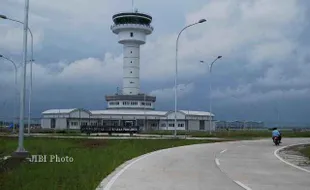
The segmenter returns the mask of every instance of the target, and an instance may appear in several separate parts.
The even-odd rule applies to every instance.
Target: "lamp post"
[[[144,128],[147,132],[146,121],[146,114],[145,110],[146,104],[146,95],[144,92]]]
[[[24,140],[24,120],[25,96],[26,82],[26,78],[27,58],[27,38],[28,20],[29,4],[29,0],[25,0],[24,21],[23,41],[23,65],[21,81],[20,106],[19,128],[19,135],[18,146],[17,150],[13,153],[13,156],[22,157],[26,157],[30,154],[26,151],[23,144]]]
[[[182,32],[186,29],[197,24],[200,24],[206,22],[206,19],[202,19],[197,22],[189,25],[185,27],[179,32],[176,42],[176,55],[175,72],[175,98],[174,96],[175,102],[175,113],[174,118],[175,116],[174,121],[174,137],[176,137],[177,133],[177,115],[176,117],[177,109],[177,87],[178,83],[177,85],[178,71],[178,44],[179,38]]]
[[[17,66],[15,62],[8,58],[0,54],[0,58],[1,58],[5,59],[13,64],[15,72],[15,94],[13,103],[14,105],[14,115],[13,119],[14,117],[13,122],[13,134],[15,131],[15,125],[16,109],[16,97],[15,97],[17,94]]]
[[[33,36],[32,32],[28,26],[27,25],[27,30],[28,30],[31,36],[31,52],[30,69],[30,86],[29,91],[28,108],[28,136],[30,133],[30,123],[31,111],[31,107],[32,91],[32,67],[34,59],[33,58]],[[5,15],[0,15],[0,18],[8,20],[19,23],[24,25],[24,22],[21,22],[21,21],[10,18]]]
[[[209,67],[210,78],[209,87],[209,108],[210,112],[209,125],[209,133],[211,136],[211,132],[212,118],[212,96],[211,98],[212,90],[212,79],[211,75],[212,71],[212,67],[213,65],[217,60],[222,58],[222,56],[218,56],[213,62],[210,62],[212,63],[208,65]],[[204,61],[199,61],[202,63],[204,63]]]

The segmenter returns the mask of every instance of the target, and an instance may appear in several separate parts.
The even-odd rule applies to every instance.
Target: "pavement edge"
[[[308,170],[306,169],[291,163],[285,160],[280,156],[279,155],[278,153],[282,150],[289,147],[301,145],[310,145],[310,142],[306,142],[308,143],[300,143],[288,145],[280,148],[274,151],[274,155],[281,161],[286,164],[298,169],[304,171],[308,173],[310,173],[310,170]]]

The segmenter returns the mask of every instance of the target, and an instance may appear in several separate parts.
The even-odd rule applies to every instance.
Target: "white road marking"
[[[288,147],[294,146],[297,145],[301,145],[310,144],[310,142],[306,143],[302,143],[294,144],[282,147],[274,151],[274,155],[281,161],[291,166],[306,172],[310,173],[310,170],[308,170],[306,169],[293,164],[287,161],[286,161],[278,155],[278,153],[279,151]]]
[[[163,149],[158,151],[157,151],[146,154],[135,160],[127,165],[112,177],[111,179],[103,189],[104,190],[110,190],[110,189],[115,182],[121,174],[131,166],[137,162],[143,159],[156,153],[157,153],[161,152],[167,149]],[[102,189],[101,187],[100,189]]]
[[[227,151],[227,149],[225,149],[220,152],[221,154]]]
[[[220,165],[219,159],[217,158],[216,157],[215,161],[218,166]]]
[[[248,187],[239,181],[233,181],[236,183],[240,186],[246,190],[252,190],[252,189]]]

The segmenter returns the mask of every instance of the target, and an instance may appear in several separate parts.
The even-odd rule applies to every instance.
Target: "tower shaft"
[[[127,43],[123,45],[124,58],[123,59],[123,94],[126,95],[138,95],[140,92],[140,46],[139,44],[131,43]]]

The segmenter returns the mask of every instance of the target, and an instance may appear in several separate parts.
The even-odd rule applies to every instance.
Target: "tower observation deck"
[[[118,42],[123,45],[123,84],[122,93],[110,96],[106,96],[106,100],[108,103],[108,109],[121,108],[135,108],[154,109],[154,104],[156,97],[151,96],[141,93],[140,92],[140,45],[146,44],[146,36],[151,34],[153,31],[153,27],[151,26],[152,18],[150,15],[142,13],[136,12],[124,12],[113,15],[112,19],[114,23],[111,27],[112,32],[118,36]]]

